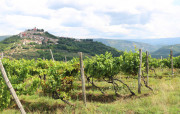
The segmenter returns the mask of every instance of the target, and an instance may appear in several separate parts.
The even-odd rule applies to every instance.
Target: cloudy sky
[[[0,0],[0,35],[4,35],[17,34],[22,31],[26,29],[37,27],[38,28],[42,28],[58,36],[62,36],[78,38],[113,38],[124,39],[131,38],[129,39],[138,38],[159,38],[176,37],[180,37],[180,0]]]

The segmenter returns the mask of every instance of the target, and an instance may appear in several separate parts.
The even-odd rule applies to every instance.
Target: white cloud
[[[110,0],[112,1],[106,0],[0,0],[0,35],[9,34],[17,34],[25,29],[36,27],[45,29],[60,36],[79,37],[79,38],[90,37],[98,37],[121,38],[151,38],[174,37],[179,37],[180,35],[179,28],[180,30],[180,6],[172,0]]]

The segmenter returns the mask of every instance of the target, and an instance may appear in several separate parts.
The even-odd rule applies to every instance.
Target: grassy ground
[[[85,113],[89,114],[94,113],[113,113],[111,114],[118,113],[131,113],[129,114],[138,113],[164,113],[166,114],[171,113],[175,114],[180,113],[180,75],[180,70],[175,70],[174,77],[171,77],[170,69],[164,69],[162,72],[161,69],[156,69],[157,77],[151,70],[150,74],[149,85],[153,88],[153,92],[147,88],[143,84],[142,89],[142,93],[140,94],[137,93],[137,78],[124,78],[126,77],[118,74],[118,78],[121,79],[130,86],[130,87],[137,95],[132,97],[127,88],[118,83],[119,87],[118,90],[119,96],[115,96],[112,85],[105,82],[100,81],[100,82],[96,81],[95,84],[104,89],[105,95],[104,95],[97,89],[90,86],[86,85],[87,95],[87,107],[84,106],[82,100],[81,85],[77,85],[77,87],[74,91],[72,96],[71,103],[75,104],[75,107],[70,106],[65,104],[60,100],[55,100],[51,98],[37,95],[29,96],[20,96],[21,101],[25,109],[29,113],[38,113],[36,114],[45,113],[58,113],[56,114],[63,113],[67,114],[70,113],[80,113],[84,114]],[[0,113],[7,114],[18,114],[20,113],[16,105],[12,105],[7,109]],[[79,83],[81,82],[76,82]]]

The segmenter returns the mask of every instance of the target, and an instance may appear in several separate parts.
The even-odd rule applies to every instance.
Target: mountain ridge
[[[160,58],[160,56],[165,57],[169,57],[171,48],[173,52],[174,57],[175,56],[179,56],[180,54],[180,44],[175,44],[177,45],[164,46],[159,49],[156,51],[152,53],[152,57]]]
[[[157,50],[159,47],[160,46],[155,46],[145,43],[138,42],[125,40],[115,39],[94,39],[94,41],[97,41],[105,44],[106,45],[113,47],[119,50],[126,51],[128,51],[133,50],[131,51],[135,52],[135,49],[139,49],[140,48],[144,50],[142,51],[148,51],[152,52]]]
[[[164,38],[150,39],[145,39],[147,38],[143,39],[125,39],[129,41],[134,41],[138,42],[147,43],[151,45],[159,45],[163,46],[170,45],[180,44],[180,37],[173,37],[175,38],[171,37],[173,38]]]

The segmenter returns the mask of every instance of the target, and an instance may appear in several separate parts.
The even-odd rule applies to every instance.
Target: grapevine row
[[[18,95],[30,95],[34,94],[37,90],[41,90],[45,95],[49,95],[56,99],[63,99],[61,100],[69,99],[71,94],[74,87],[73,84],[75,80],[79,77],[79,59],[75,58],[70,61],[66,62],[59,61],[45,60],[40,59],[36,60],[23,60],[25,59],[15,60],[3,59],[2,61],[5,69],[7,73],[8,77],[12,84],[15,90]],[[132,52],[124,52],[124,54],[119,57],[113,57],[111,53],[106,52],[105,54],[97,55],[91,58],[84,59],[84,68],[87,79],[93,85],[97,87],[94,83],[93,79],[103,80],[109,83],[113,84],[116,95],[117,93],[117,81],[122,83],[129,89],[132,94],[135,93],[129,88],[127,84],[116,78],[116,75],[121,72],[128,75],[136,76],[138,72],[139,66],[139,52],[134,53]],[[10,103],[11,99],[10,93],[0,73],[0,110],[7,108]],[[162,60],[153,58],[149,55],[149,68],[167,67],[171,68],[171,63],[170,58],[166,58]],[[174,68],[180,68],[180,56],[178,57],[174,57],[173,60],[174,64]],[[143,59],[142,64],[144,70],[146,63],[145,53],[143,53]]]

